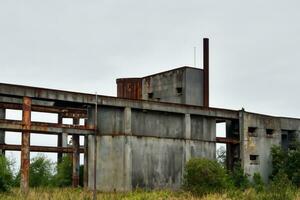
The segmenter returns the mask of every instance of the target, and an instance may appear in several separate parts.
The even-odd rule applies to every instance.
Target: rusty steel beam
[[[5,130],[0,130],[0,144],[5,144]],[[5,109],[1,109],[0,107],[0,119],[5,119],[6,110]],[[5,150],[2,149],[1,151],[0,149],[0,153],[1,155],[5,155]]]
[[[87,116],[87,111],[86,109],[76,108],[70,108],[50,106],[32,105],[31,108],[32,111],[41,112],[53,113],[57,113],[66,118],[75,118],[73,117],[80,118],[86,118]],[[12,103],[0,103],[0,109],[9,109],[22,110],[22,104]]]
[[[209,107],[209,40],[208,38],[204,38],[203,41],[203,106],[205,107]]]
[[[220,143],[233,144],[238,144],[241,142],[237,139],[228,138],[222,137],[216,137],[216,143]]]
[[[22,136],[21,155],[21,181],[20,186],[23,193],[27,194],[29,190],[29,176],[30,156],[30,152],[29,148],[30,144],[30,139],[31,119],[31,102],[32,102],[31,98],[27,97],[23,97],[23,104],[22,123]]]
[[[63,133],[58,133],[57,140],[57,147],[62,147],[62,141]],[[57,161],[59,164],[62,160],[63,155],[61,152],[57,154]],[[58,123],[60,126],[63,122],[63,118],[61,114],[58,114]]]
[[[30,152],[34,152],[57,153],[73,153],[73,148],[71,147],[60,147],[42,146],[38,146],[34,145],[29,147],[30,151]],[[7,144],[0,144],[0,148],[1,150],[16,151],[21,151],[21,145]],[[79,153],[84,153],[84,147],[80,147],[79,149]]]
[[[73,168],[72,173],[72,186],[74,187],[78,187],[79,185],[79,172],[80,162],[79,155],[80,157],[79,150],[79,135],[72,135],[73,153],[72,159],[73,163],[72,168]],[[77,118],[73,118],[73,124],[75,125],[79,125],[79,119]]]
[[[88,135],[84,136],[84,169],[83,180],[83,184],[84,188],[88,188],[88,136],[86,136]]]
[[[35,122],[31,122],[31,126],[23,126],[24,123],[22,121],[14,120],[0,120],[0,130],[12,131],[19,132],[28,131],[32,133],[58,134],[63,132],[70,134],[75,134],[82,135],[93,134],[94,128],[92,127],[76,125],[64,125],[51,123]]]

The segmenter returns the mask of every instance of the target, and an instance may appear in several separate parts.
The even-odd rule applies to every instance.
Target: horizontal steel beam
[[[73,153],[73,147],[60,147],[42,146],[30,146],[29,148],[31,152],[45,152],[62,153]],[[13,151],[21,151],[21,145],[5,144],[0,144],[0,149],[4,150]],[[80,153],[84,153],[84,148],[82,147],[79,148]]]
[[[57,113],[61,114],[62,117],[69,118],[86,118],[87,116],[87,111],[86,109],[72,108],[67,108],[51,106],[46,106],[32,105],[31,109],[32,111],[41,112],[53,113]],[[12,103],[0,103],[0,108],[5,109],[9,109],[22,110],[22,104]]]
[[[216,137],[216,143],[220,143],[233,144],[238,144],[241,142],[239,140],[230,138],[220,137]]]
[[[13,120],[0,120],[0,129],[8,131],[13,131],[17,132],[28,131],[32,133],[48,133],[57,134],[61,133],[76,134],[81,135],[94,134],[94,130],[93,127],[90,127],[78,125],[64,125],[51,123],[31,122],[31,126],[29,127],[24,126],[21,121]]]

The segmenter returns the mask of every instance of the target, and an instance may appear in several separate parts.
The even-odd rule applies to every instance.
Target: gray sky
[[[99,94],[116,96],[116,90],[115,79],[119,77],[129,77],[142,76],[186,65],[193,66],[193,47],[198,46],[197,67],[202,67],[202,37],[210,37],[210,95],[211,106],[238,109],[243,107],[248,111],[284,116],[299,117],[299,109],[300,95],[298,91],[298,83],[300,56],[300,22],[299,1],[293,0],[286,1],[270,0],[235,1],[195,0],[176,1],[172,0],[157,0],[147,1],[135,0],[119,1],[111,0],[85,1],[69,0],[35,1],[29,0],[25,1],[4,0],[0,2],[0,56],[1,82],[94,93],[96,90]]]

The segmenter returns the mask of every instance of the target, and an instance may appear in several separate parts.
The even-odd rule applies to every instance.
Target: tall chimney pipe
[[[205,107],[209,107],[209,39],[207,38],[203,38],[203,106]]]

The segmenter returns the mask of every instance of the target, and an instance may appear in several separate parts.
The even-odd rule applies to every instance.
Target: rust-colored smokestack
[[[209,40],[208,38],[204,38],[203,41],[203,106],[205,107],[209,107]]]

